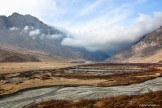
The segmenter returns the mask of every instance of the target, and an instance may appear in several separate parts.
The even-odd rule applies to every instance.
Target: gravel
[[[126,94],[128,95],[145,93],[157,91],[162,90],[162,77],[160,77],[158,78],[144,82],[144,83],[128,85],[121,86],[105,87],[84,86],[74,87],[69,87],[57,86],[45,88],[42,88],[30,90],[25,91],[6,98],[0,99],[0,108],[21,108],[29,105],[35,103],[52,99],[70,100],[83,99],[93,99],[119,95]]]

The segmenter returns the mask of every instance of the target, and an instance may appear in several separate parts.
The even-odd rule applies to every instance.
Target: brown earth
[[[32,105],[30,108],[161,108],[162,106],[162,91],[158,91],[158,92],[142,94],[140,95],[124,95],[113,97],[104,98],[100,99],[90,100],[76,100],[72,101],[64,100],[53,100],[47,101]]]
[[[81,64],[82,63],[70,63],[66,61],[56,61],[54,62],[26,62],[20,63],[22,62],[18,63],[17,62],[7,63],[0,63],[0,74],[9,73],[25,72],[27,71],[38,70],[54,69],[63,68],[71,66],[73,66]]]
[[[27,70],[33,67],[37,67],[37,68],[38,69],[36,70],[26,71],[24,72],[20,69],[19,71],[21,70],[21,72],[17,72],[15,71],[16,69],[11,73],[10,71],[2,72],[1,71],[0,78],[0,95],[2,96],[7,94],[11,94],[23,89],[34,88],[32,87],[51,86],[58,85],[67,86],[71,85],[72,86],[82,85],[103,86],[109,86],[122,85],[126,85],[144,82],[144,81],[162,76],[161,65],[157,64],[145,64],[141,65],[137,64],[120,64],[116,65],[106,64],[98,65],[100,64],[94,65],[89,65],[73,66],[79,64],[53,64],[49,64],[45,65],[45,64],[40,65],[45,67],[38,67],[38,64],[36,66],[35,62],[33,65],[29,64],[24,68]],[[109,67],[116,68],[131,68],[131,67],[143,69],[146,71],[142,72],[138,72],[132,73],[130,72],[126,73],[115,72],[117,73],[106,75],[100,75],[85,73],[69,73],[69,72],[65,70],[74,67],[92,67],[97,68],[105,67],[111,68]],[[126,67],[124,66],[127,65]]]

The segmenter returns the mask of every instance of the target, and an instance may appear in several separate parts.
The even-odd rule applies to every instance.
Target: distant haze
[[[156,29],[162,25],[162,6],[161,8],[162,1],[160,0],[119,0],[22,0],[0,0],[0,15],[9,15],[13,13],[13,12],[17,12],[21,14],[30,14],[37,17],[41,20],[51,25],[59,28],[63,30],[71,36],[66,38],[62,41],[62,45],[68,46],[79,47],[83,47],[91,51],[101,50],[106,52],[112,54],[124,48],[128,47],[133,43],[137,41],[144,35]],[[39,33],[38,29],[37,31],[33,31],[30,35],[34,35]],[[16,28],[11,28],[14,29]]]

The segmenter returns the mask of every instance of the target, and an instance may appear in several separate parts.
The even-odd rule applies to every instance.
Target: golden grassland
[[[73,84],[79,84],[80,81],[80,84],[85,84],[85,81],[83,80],[74,79],[58,78],[54,77],[50,78],[46,78],[49,80],[44,80],[44,76],[47,74],[44,75],[45,72],[46,74],[46,70],[50,70],[64,68],[72,66],[74,66],[79,65],[84,63],[71,63],[63,61],[57,61],[55,62],[27,62],[15,63],[17,62],[9,63],[0,63],[0,95],[4,94],[8,94],[16,92],[19,90],[24,89],[35,87],[44,86],[56,85]],[[27,73],[32,75],[32,72],[36,70],[42,70],[36,72],[43,72],[43,74],[42,75],[38,73],[38,78],[34,78],[32,79],[28,78],[24,81],[22,83],[21,79],[23,78],[15,77],[14,80],[18,80],[15,82],[11,81],[11,83],[7,83],[7,85],[5,82],[12,79],[12,78],[9,77],[7,80],[3,80],[3,76],[5,77],[7,76],[14,75],[27,72]],[[95,80],[91,80],[91,84],[93,82],[98,82]],[[24,77],[23,75],[22,77]],[[40,79],[39,77],[40,75]],[[48,72],[47,73],[48,75]]]
[[[71,63],[63,61],[58,61],[56,62],[25,62],[21,63],[23,62],[18,63],[12,62],[14,63],[0,63],[0,74],[9,73],[21,72],[35,70],[41,70],[50,69],[54,69],[63,68],[71,66],[79,65],[79,63]]]
[[[58,86],[56,85],[61,86],[59,85],[66,86],[75,86],[79,85],[77,86],[84,85],[97,85],[98,83],[106,81],[107,80],[101,79],[102,80],[98,79],[88,79],[90,80],[86,79],[88,80],[80,79],[69,79],[61,77],[53,77],[52,79],[46,80],[38,79],[28,80],[21,83],[11,84],[5,84],[0,86],[0,96],[3,95],[7,94],[11,94],[23,89],[25,89],[37,87],[55,86]]]
[[[156,69],[160,67],[158,66],[154,65],[146,66],[148,65],[144,66],[139,65],[140,67],[137,68],[141,68],[147,68],[148,69],[144,72],[126,73],[118,73],[107,75],[101,75],[82,73],[69,73],[65,71],[65,68],[72,66],[72,67],[76,67],[77,64],[54,63],[49,64],[51,63],[46,64],[40,63],[39,65],[34,63],[29,64],[23,63],[26,65],[21,64],[26,69],[22,70],[18,68],[16,71],[16,65],[17,67],[21,66],[17,64],[13,64],[12,67],[14,67],[15,65],[15,70],[11,72],[6,67],[7,71],[2,74],[0,74],[0,96],[6,95],[7,94],[11,94],[23,89],[33,88],[34,87],[55,86],[59,85],[66,86],[71,85],[75,86],[84,85],[99,86],[103,87],[119,85],[126,85],[138,83],[141,83],[147,80],[162,76],[162,72],[161,69]],[[37,69],[44,69],[42,70],[38,70],[32,71],[32,69],[38,65]],[[22,71],[27,70],[29,69],[30,67],[31,71],[22,72]],[[84,65],[80,67],[85,67],[85,65]],[[138,67],[135,64],[136,68]],[[7,66],[7,64],[3,66]],[[17,71],[21,71],[21,72],[17,72]],[[92,65],[88,66],[91,67],[91,66]],[[103,66],[104,65],[100,66],[103,67]],[[121,67],[121,66],[122,65],[118,66]],[[124,67],[127,68],[129,67]]]

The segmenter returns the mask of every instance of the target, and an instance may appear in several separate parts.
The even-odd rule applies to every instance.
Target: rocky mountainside
[[[137,43],[129,48],[123,51],[122,51],[108,59],[105,61],[112,62],[158,62],[162,60],[162,25],[161,27],[154,31],[148,34]]]
[[[77,48],[69,47],[61,45],[62,40],[67,37],[70,36],[59,30],[58,29],[48,25],[44,24],[43,22],[36,18],[30,15],[22,15],[17,13],[13,13],[12,15],[7,17],[5,16],[0,16],[0,45],[11,45],[22,48],[32,50],[36,50],[41,51],[53,56],[59,56],[63,58],[70,59],[77,59],[96,60],[98,61],[106,59],[108,56],[108,55],[102,52],[97,51],[95,52],[90,52],[83,48]]]

